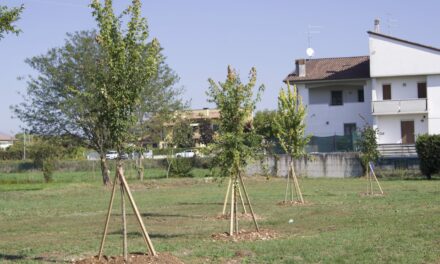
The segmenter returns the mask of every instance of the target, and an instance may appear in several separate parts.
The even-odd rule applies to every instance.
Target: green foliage
[[[155,39],[150,43],[146,42],[149,34],[145,18],[141,17],[141,0],[133,0],[131,5],[122,13],[129,16],[126,29],[122,28],[122,16],[116,16],[113,10],[112,1],[108,0],[102,5],[99,0],[94,0],[91,5],[99,30],[96,39],[100,49],[100,59],[97,63],[99,70],[94,77],[94,85],[98,88],[97,99],[100,110],[97,121],[103,124],[108,129],[111,145],[120,152],[130,138],[129,130],[136,121],[136,110],[140,104],[142,90],[157,71],[158,57],[160,49],[159,42]]]
[[[59,151],[60,147],[56,142],[52,141],[42,140],[32,146],[33,157],[33,161],[36,168],[38,168],[42,170],[45,182],[49,182],[52,181],[52,178],[55,167],[55,163],[57,159],[60,155]]]
[[[367,125],[361,129],[360,134],[360,138],[359,138],[357,143],[359,150],[361,153],[361,160],[364,167],[368,166],[368,162],[375,162],[379,159],[380,155],[379,150],[378,152],[377,138],[377,134],[378,130],[373,128],[373,127]]]
[[[306,106],[303,105],[301,96],[298,93],[296,86],[293,86],[293,90],[288,83],[287,86],[287,90],[281,89],[278,99],[278,110],[274,122],[276,135],[281,145],[287,154],[288,154],[293,158],[299,158],[306,155],[305,147],[310,140],[311,135],[305,136],[305,127],[306,129],[305,119],[307,111]]]
[[[253,122],[254,127],[257,134],[262,136],[267,142],[275,142],[276,140],[276,126],[275,121],[277,112],[274,110],[264,110],[262,111],[258,111],[256,112],[254,117]]]
[[[212,120],[206,119],[201,119],[199,122],[200,139],[200,143],[204,144],[205,145],[211,144],[213,142],[215,133],[212,126],[213,126]]]
[[[191,172],[194,167],[196,157],[190,158],[176,157],[178,158],[173,158],[169,161],[170,163],[170,176],[175,177],[192,177],[194,176]],[[164,160],[163,164],[165,168],[167,168],[169,164]]]
[[[172,140],[171,144],[175,147],[182,148],[188,148],[193,147],[193,145],[194,141],[192,137],[193,135],[193,130],[188,119],[179,118],[174,122],[173,126],[172,135]]]
[[[24,4],[19,7],[7,8],[9,7],[0,5],[0,39],[4,38],[4,33],[12,33],[17,35],[22,31],[14,26],[13,23],[20,19],[21,14],[24,9]]]
[[[431,175],[440,172],[440,135],[430,135],[426,134],[418,136],[416,143],[416,148],[418,156],[420,160],[420,169],[423,174],[429,179],[433,176]]]
[[[257,149],[260,145],[261,139],[255,132],[251,123],[252,114],[264,88],[263,84],[260,86],[254,99],[253,90],[256,83],[257,74],[255,68],[252,68],[249,75],[249,84],[242,84],[240,78],[233,69],[229,66],[226,81],[217,83],[213,80],[209,78],[210,87],[207,93],[209,97],[209,102],[215,103],[220,111],[220,119],[219,130],[214,142],[213,151],[216,155],[216,163],[221,169],[220,175],[233,177],[237,176],[240,171],[255,154]]]

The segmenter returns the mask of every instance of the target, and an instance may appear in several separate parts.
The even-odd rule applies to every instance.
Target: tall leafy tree
[[[258,227],[241,175],[243,168],[251,158],[255,155],[256,149],[259,145],[259,139],[251,125],[252,114],[259,100],[264,89],[263,85],[259,87],[256,96],[254,96],[254,86],[256,85],[257,75],[256,69],[252,68],[249,75],[249,83],[243,84],[236,72],[229,65],[226,81],[217,83],[213,80],[209,79],[210,86],[208,91],[209,101],[215,103],[220,111],[219,133],[214,142],[214,153],[216,153],[216,161],[220,168],[222,176],[230,177],[230,181],[233,185],[233,191],[231,192],[230,235],[238,234],[237,215],[237,198],[239,181],[242,186],[248,202],[257,231]]]
[[[287,90],[281,89],[278,98],[278,108],[275,120],[276,134],[279,141],[284,150],[291,157],[290,167],[287,178],[287,182],[285,198],[285,202],[287,202],[287,197],[290,179],[292,176],[292,185],[295,186],[298,197],[298,202],[304,202],[298,181],[294,169],[294,160],[302,157],[306,155],[305,148],[311,137],[305,135],[305,130],[306,126],[305,121],[307,107],[303,105],[301,96],[300,96],[296,87],[291,88],[289,84],[287,84]],[[291,200],[293,203],[293,186],[291,186]]]
[[[21,30],[17,28],[14,24],[16,21],[20,19],[21,14],[24,9],[24,4],[19,7],[15,7],[9,8],[6,6],[0,5],[0,39],[2,39],[3,38],[5,33],[10,33],[18,35],[21,31]]]
[[[103,103],[99,100],[101,91],[95,82],[96,75],[101,70],[98,63],[101,59],[101,49],[96,41],[97,35],[94,31],[83,31],[68,35],[64,46],[50,49],[46,54],[27,59],[26,63],[39,73],[38,77],[30,77],[24,102],[13,107],[15,114],[30,128],[32,133],[51,136],[56,135],[69,136],[80,144],[95,150],[100,154],[103,179],[104,184],[110,183],[105,155],[106,151],[112,148],[109,130],[105,123],[99,121]]]

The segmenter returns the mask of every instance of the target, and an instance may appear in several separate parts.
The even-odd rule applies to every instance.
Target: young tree
[[[137,121],[136,111],[140,104],[142,90],[157,71],[160,48],[157,39],[147,44],[148,30],[145,18],[141,17],[141,0],[133,0],[131,5],[122,13],[129,16],[126,29],[122,28],[122,16],[115,16],[111,0],[105,0],[103,5],[98,0],[94,0],[91,5],[99,29],[97,39],[101,55],[97,64],[100,69],[94,77],[94,85],[98,88],[97,100],[100,110],[97,120],[108,129],[108,135],[111,146],[121,153],[126,145],[131,140],[129,131]],[[118,159],[114,184],[99,254],[99,258],[101,258],[107,230],[117,180],[121,181],[121,193],[123,234],[124,240],[123,247],[124,259],[127,260],[127,238],[125,212],[125,194],[126,192],[142,230],[143,237],[151,254],[155,256],[155,251],[133,199],[123,173],[123,162]]]
[[[12,33],[17,35],[22,31],[14,25],[14,21],[15,22],[20,19],[21,14],[24,9],[24,4],[19,7],[8,8],[7,6],[0,5],[0,40],[4,37],[4,33]]]
[[[297,201],[304,204],[304,200],[302,194],[294,168],[294,160],[302,157],[306,155],[305,148],[310,139],[310,135],[306,137],[305,133],[306,123],[305,125],[306,110],[307,112],[306,106],[303,105],[301,96],[298,93],[296,86],[293,86],[293,90],[288,83],[287,86],[287,90],[281,89],[278,99],[278,109],[274,124],[276,127],[276,134],[279,141],[285,152],[289,155],[291,160],[287,177],[287,183],[284,203],[287,202],[288,191],[289,187],[289,180],[292,176],[292,184],[290,185],[291,193],[291,202],[293,202],[293,185],[295,186],[297,197]]]
[[[376,163],[380,156],[380,154],[378,150],[377,137],[378,130],[368,125],[366,125],[361,129],[360,134],[361,134],[357,144],[361,153],[361,162],[364,167],[366,172],[367,184],[367,195],[374,195],[373,180],[375,180],[378,185],[381,194],[383,194],[383,191],[377,178],[374,171],[374,163]]]
[[[210,86],[208,91],[209,101],[215,103],[220,111],[220,117],[219,132],[214,143],[214,153],[216,153],[216,161],[220,168],[220,175],[229,177],[233,187],[231,194],[230,235],[238,234],[237,205],[237,196],[239,189],[239,184],[241,184],[251,212],[256,229],[259,230],[253,211],[242,177],[242,171],[248,162],[254,155],[256,149],[259,145],[258,138],[251,126],[251,122],[252,114],[264,88],[263,85],[259,87],[256,97],[253,96],[253,89],[256,83],[257,73],[254,67],[250,71],[248,84],[242,84],[240,79],[236,72],[229,65],[226,81],[217,83],[213,80],[209,79]]]

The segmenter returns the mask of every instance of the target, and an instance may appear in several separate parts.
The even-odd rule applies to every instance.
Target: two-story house
[[[379,129],[378,138],[378,144],[414,144],[417,135],[426,133],[433,134],[440,134],[440,49],[393,37],[376,32],[369,31],[369,56],[296,60],[296,69],[283,80],[297,86],[304,103],[308,106],[307,125],[307,132],[318,137],[324,137],[334,135],[349,135],[367,123]]]

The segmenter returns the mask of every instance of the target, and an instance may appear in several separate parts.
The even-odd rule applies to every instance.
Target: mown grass
[[[164,179],[156,172],[148,170],[151,175],[142,183],[129,176],[129,181],[132,191],[157,251],[170,252],[187,263],[224,263],[231,260],[241,263],[438,263],[440,259],[440,181],[406,180],[383,181],[382,185],[387,195],[383,197],[365,197],[358,194],[366,190],[365,179],[301,179],[305,199],[310,203],[304,206],[288,207],[276,206],[283,199],[285,182],[281,179],[257,177],[245,179],[261,228],[274,230],[281,236],[276,239],[263,241],[231,242],[214,241],[210,234],[228,231],[228,221],[214,219],[221,212],[226,183],[201,177],[178,179]],[[14,262],[23,263],[68,262],[73,259],[97,254],[110,193],[110,189],[101,186],[99,174],[92,176],[90,172],[56,174],[53,183],[45,184],[41,182],[23,183],[19,177],[42,178],[41,174],[6,175],[0,173],[0,182],[6,178],[18,180],[16,184],[0,184],[0,263]],[[106,255],[120,255],[122,242],[120,232],[119,196],[117,196],[110,225],[109,235],[105,249]],[[129,252],[142,252],[146,249],[132,213],[129,214]],[[240,227],[248,230],[252,229],[251,221],[239,221]],[[207,172],[201,170],[199,177]]]

